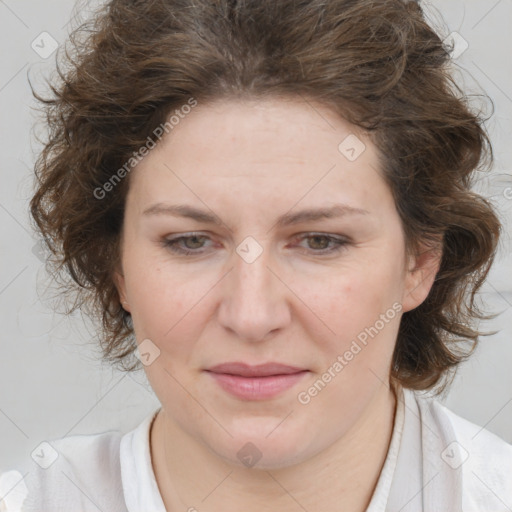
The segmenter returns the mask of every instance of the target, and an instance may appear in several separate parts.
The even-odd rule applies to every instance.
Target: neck
[[[370,501],[386,457],[393,429],[396,400],[393,390],[383,386],[374,399],[350,431],[328,448],[309,459],[293,466],[270,470],[250,469],[229,464],[186,433],[161,409],[152,425],[151,434],[151,454],[155,476],[167,511],[184,510],[206,512],[218,511],[231,512],[242,510],[249,512],[296,511],[301,508],[307,510],[339,511],[341,502],[345,512],[364,512]]]

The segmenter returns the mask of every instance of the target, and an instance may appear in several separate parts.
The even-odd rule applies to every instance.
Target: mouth
[[[272,398],[291,388],[303,378],[310,371],[303,368],[277,363],[268,363],[254,366],[238,362],[224,363],[205,370],[223,390],[236,397],[245,400],[263,400]]]

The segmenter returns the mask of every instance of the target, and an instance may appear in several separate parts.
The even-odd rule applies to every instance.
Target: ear
[[[113,274],[113,278],[114,284],[118,292],[121,305],[127,312],[131,312],[130,307],[127,301],[126,287],[125,283],[125,279],[121,269],[116,269]]]
[[[431,289],[441,264],[443,245],[442,236],[434,245],[431,241],[428,245],[422,242],[415,255],[408,258],[402,300],[403,311],[406,312],[414,309],[420,305],[427,297]]]

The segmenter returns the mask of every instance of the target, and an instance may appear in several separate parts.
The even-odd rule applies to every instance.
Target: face
[[[282,467],[311,458],[351,431],[387,383],[401,314],[422,303],[432,284],[437,260],[424,257],[407,260],[400,220],[390,191],[380,175],[377,151],[370,141],[327,108],[298,100],[277,99],[253,102],[225,101],[195,107],[132,171],[124,218],[121,266],[115,281],[126,309],[131,313],[137,341],[145,343],[147,377],[162,405],[162,413],[188,435],[224,459],[240,465],[239,450],[251,441],[263,455],[260,464],[267,468]]]

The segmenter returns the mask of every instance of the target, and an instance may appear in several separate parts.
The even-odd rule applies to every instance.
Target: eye
[[[204,246],[203,242],[210,239],[205,235],[196,234],[185,236],[181,236],[170,239],[163,239],[163,246],[178,254],[188,255],[193,254],[199,254],[203,252],[203,251],[198,250],[203,248]]]
[[[323,254],[338,252],[346,248],[349,243],[347,239],[340,237],[318,233],[311,233],[300,238],[303,240],[308,240],[308,246],[314,253]]]
[[[199,255],[205,253],[205,242],[211,239],[207,236],[198,234],[192,234],[188,235],[184,235],[172,238],[166,238],[162,241],[162,245],[173,252],[180,255]],[[346,238],[320,233],[309,233],[304,236],[298,237],[298,240],[308,240],[308,249],[315,254],[330,254],[338,252],[346,248],[349,242]]]

